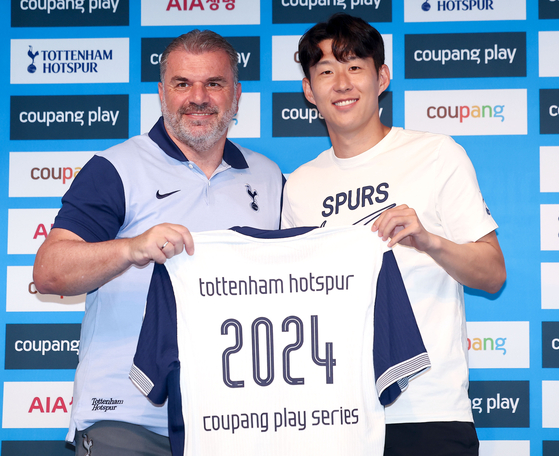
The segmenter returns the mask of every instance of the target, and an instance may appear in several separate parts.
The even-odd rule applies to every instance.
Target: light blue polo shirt
[[[192,232],[225,229],[235,226],[250,226],[262,229],[279,229],[283,175],[276,164],[262,155],[236,145],[227,140],[222,161],[210,179],[193,163],[187,160],[168,135],[161,118],[148,134],[137,136],[94,156],[83,168],[62,200],[63,204],[53,227],[70,230],[89,243],[137,236],[157,224],[166,222],[184,225]],[[79,363],[76,373],[71,420],[67,440],[73,441],[75,430],[82,430],[100,420],[112,420],[138,424],[160,434],[167,435],[167,406],[157,407],[150,403],[128,378],[141,325],[153,264],[141,268],[133,267],[103,286],[88,293],[81,335]]]

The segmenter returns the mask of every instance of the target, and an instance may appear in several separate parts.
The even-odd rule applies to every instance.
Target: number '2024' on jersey
[[[408,380],[429,367],[429,361],[392,251],[366,226],[330,228],[255,232],[239,230],[194,233],[195,255],[183,253],[154,268],[144,321],[130,378],[153,403],[162,405],[168,398],[170,439],[174,455],[341,455],[382,455],[385,429],[383,405],[392,403],[408,385]]]

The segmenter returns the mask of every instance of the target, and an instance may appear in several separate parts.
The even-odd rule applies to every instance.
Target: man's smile
[[[357,102],[359,100],[357,99],[352,99],[348,100],[344,100],[332,103],[336,106],[340,106],[341,107],[350,105]]]

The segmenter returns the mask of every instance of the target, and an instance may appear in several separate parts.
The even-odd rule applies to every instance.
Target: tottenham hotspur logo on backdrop
[[[39,55],[39,51],[33,52],[33,47],[29,45],[29,50],[27,54],[32,60],[31,64],[27,67],[27,71],[30,73],[36,73],[34,72],[38,69],[37,68],[34,64],[34,62],[35,58]]]

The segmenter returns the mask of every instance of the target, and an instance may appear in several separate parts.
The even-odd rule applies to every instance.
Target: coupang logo
[[[469,118],[481,120],[495,118],[500,120],[500,122],[504,122],[505,118],[504,113],[505,105],[471,105],[473,106],[464,105],[460,106],[457,105],[453,106],[429,106],[427,109],[427,117],[430,119],[455,119],[460,123]]]
[[[530,329],[527,321],[515,321],[513,322],[467,322],[467,329],[468,334],[467,347],[469,354],[470,368],[526,368],[530,367],[529,340]]]
[[[498,337],[494,338],[490,337],[485,337],[483,338],[477,338],[467,339],[468,345],[468,350],[481,351],[500,351],[502,355],[506,355],[507,351],[506,346],[507,337]]]
[[[81,167],[44,167],[40,168],[36,167],[32,167],[30,173],[31,179],[36,180],[58,180],[64,185],[72,180],[78,173],[81,169]]]
[[[406,127],[410,129],[425,131],[434,131],[450,135],[518,135],[527,134],[527,91],[523,89],[502,89],[498,90],[461,90],[439,91],[405,91],[405,105]]]

